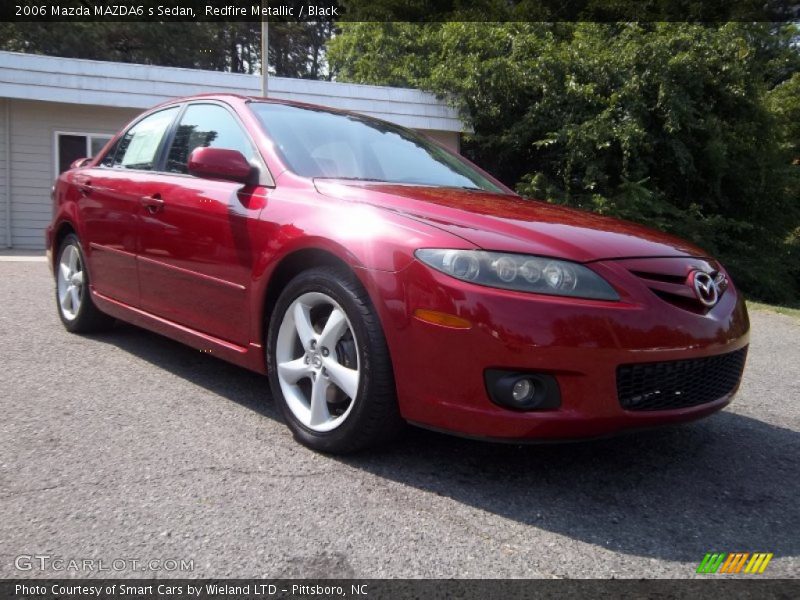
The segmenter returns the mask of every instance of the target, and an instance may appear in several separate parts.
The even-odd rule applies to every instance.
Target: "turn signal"
[[[470,329],[472,325],[470,321],[454,315],[436,311],[424,309],[415,309],[414,313],[414,317],[422,321],[445,327],[460,329]]]

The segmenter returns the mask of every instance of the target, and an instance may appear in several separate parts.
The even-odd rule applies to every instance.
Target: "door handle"
[[[140,198],[140,203],[150,214],[154,214],[162,210],[164,206],[164,202],[159,194],[155,194],[151,196],[144,196]]]

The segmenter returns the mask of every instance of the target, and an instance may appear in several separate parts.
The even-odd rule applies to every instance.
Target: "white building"
[[[39,249],[44,247],[43,232],[51,217],[50,189],[56,175],[75,159],[94,154],[114,134],[141,111],[171,98],[210,92],[237,93],[245,95],[260,95],[260,76],[61,58],[0,51],[0,247]],[[430,94],[418,90],[272,77],[269,81],[270,97],[301,101],[359,112],[422,131],[457,150],[463,126],[455,111]]]

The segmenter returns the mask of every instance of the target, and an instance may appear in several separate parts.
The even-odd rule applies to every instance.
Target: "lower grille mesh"
[[[734,391],[741,379],[747,352],[746,347],[734,352],[705,358],[649,363],[622,365],[617,368],[617,388],[619,402],[624,409],[634,411],[670,410],[695,406],[716,400]]]

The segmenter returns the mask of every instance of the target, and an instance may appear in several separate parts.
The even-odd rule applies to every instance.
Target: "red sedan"
[[[145,112],[115,137],[96,158],[80,161],[60,176],[54,188],[54,218],[47,235],[59,314],[69,332],[89,332],[123,319],[268,376],[273,395],[298,441],[325,452],[350,452],[390,438],[406,422],[463,435],[502,440],[574,439],[696,419],[725,407],[739,386],[747,351],[749,323],[743,299],[720,264],[690,243],[637,225],[522,198],[471,163],[418,134],[386,122],[322,107],[216,94],[174,101]]]

